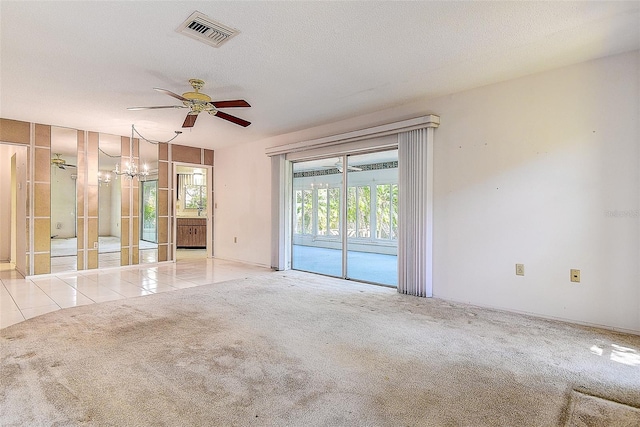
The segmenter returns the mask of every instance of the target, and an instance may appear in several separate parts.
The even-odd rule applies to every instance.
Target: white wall
[[[261,142],[252,144],[249,151],[247,145],[241,145],[215,152],[214,181],[214,255],[219,258],[243,261],[266,266],[270,265],[270,232],[271,226],[270,173],[270,159],[264,154],[265,144]],[[237,243],[233,242],[237,237]]]
[[[434,173],[434,296],[447,299],[640,332],[640,52],[636,51],[434,99],[412,103],[397,108],[236,147],[216,151],[216,253],[218,257],[269,265],[270,237],[270,163],[263,148],[354,130],[431,113],[441,116],[441,125],[435,132]],[[581,269],[581,284],[569,282],[569,269]],[[525,277],[515,276],[515,263],[525,263]]]
[[[430,103],[431,110],[441,115],[442,125],[436,132],[434,220],[434,296],[560,318],[640,331],[639,216],[640,167],[639,98],[640,55],[636,52],[579,65],[458,94]],[[574,284],[569,281],[570,268],[581,269],[581,283]],[[514,263],[525,263],[525,277],[514,276]],[[628,212],[629,217],[612,217],[609,212]]]

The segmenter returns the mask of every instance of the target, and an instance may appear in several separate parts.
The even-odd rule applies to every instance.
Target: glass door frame
[[[348,215],[348,177],[348,155],[344,153],[341,157],[341,162],[343,166],[342,175],[341,204],[340,202],[340,232],[342,244],[342,279],[348,279],[348,231],[347,227]]]

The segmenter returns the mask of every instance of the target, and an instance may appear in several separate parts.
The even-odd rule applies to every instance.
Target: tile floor
[[[43,277],[33,276],[29,279],[24,278],[7,263],[0,263],[0,329],[8,326],[45,313],[71,307],[151,294],[270,273],[271,269],[235,262],[205,258],[187,254],[178,256],[178,263],[147,264],[131,267],[105,269],[47,275]]]

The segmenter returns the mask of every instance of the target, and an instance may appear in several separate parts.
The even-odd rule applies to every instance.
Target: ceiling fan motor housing
[[[187,92],[182,94],[182,96],[187,99],[191,101],[201,102],[206,103],[211,101],[211,97],[207,95],[199,92]]]
[[[190,114],[197,114],[203,111],[208,111],[215,115],[215,108],[210,104],[211,97],[198,91],[204,86],[204,81],[199,79],[190,79],[189,82],[195,91],[191,92],[185,92],[181,96],[189,101],[183,101],[184,105],[190,108]]]

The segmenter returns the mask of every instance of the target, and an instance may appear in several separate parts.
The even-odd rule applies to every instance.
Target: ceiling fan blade
[[[193,127],[195,123],[198,116],[197,114],[188,114],[185,119],[184,123],[183,123],[182,127],[185,128]]]
[[[182,96],[165,89],[159,88],[152,88],[155,90],[166,94],[180,100],[184,102],[190,102],[189,100],[183,97]]]
[[[176,106],[178,105],[174,106],[161,106],[141,107],[128,107],[127,110],[133,110],[131,111],[140,110],[159,109],[167,109],[171,108],[176,109],[183,108],[187,108],[186,106],[182,105]]]
[[[250,107],[250,105],[247,101],[243,100],[228,100],[226,101],[211,101],[210,104],[212,104],[217,108],[224,108],[245,107]]]
[[[245,120],[223,112],[219,111],[214,115],[216,116],[223,119],[244,127],[248,127],[251,123]]]

